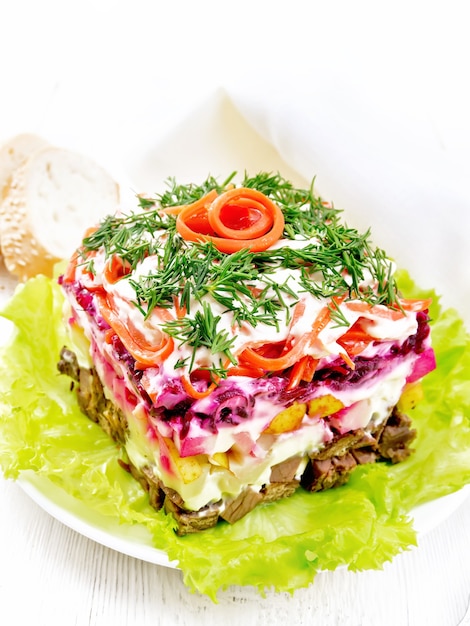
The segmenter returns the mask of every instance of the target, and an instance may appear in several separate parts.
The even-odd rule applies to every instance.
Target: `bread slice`
[[[34,151],[17,167],[7,187],[5,197],[0,207],[0,241],[6,269],[22,281],[40,273],[51,277],[55,263],[69,257],[80,244],[85,230],[100,220],[103,216],[116,211],[119,204],[119,186],[112,176],[92,160],[78,153],[59,147],[49,145]]]
[[[21,164],[25,160],[33,153],[37,150],[47,146],[48,144],[47,140],[35,134],[29,133],[22,133],[12,137],[0,146],[0,204],[3,200],[5,195],[7,194],[11,179],[15,171]]]

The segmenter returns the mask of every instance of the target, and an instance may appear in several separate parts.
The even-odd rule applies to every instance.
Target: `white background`
[[[20,132],[31,131],[96,158],[122,181],[125,189],[153,191],[171,174],[199,177],[209,170],[216,175],[252,164],[277,162],[269,146],[276,148],[290,174],[291,168],[308,181],[315,175],[318,191],[344,210],[349,221],[361,227],[371,225],[375,239],[426,287],[436,286],[446,305],[457,307],[468,322],[470,307],[470,157],[469,20],[466,2],[299,2],[257,1],[218,2],[4,1],[0,5],[0,141]],[[249,590],[237,589],[225,595],[220,606],[187,594],[178,574],[114,553],[69,531],[33,505],[17,486],[2,483],[0,490],[1,548],[0,605],[17,610],[12,624],[34,621],[39,624],[171,624],[260,623],[377,624],[456,625],[470,596],[470,511],[468,502],[424,539],[420,549],[399,559],[383,573],[328,573],[311,590],[289,597],[256,598]],[[230,138],[229,157],[221,157],[217,142]]]
[[[448,304],[462,308],[464,316],[470,307],[468,233],[470,228],[468,174],[470,159],[469,19],[465,1],[395,2],[301,1],[173,2],[123,1],[39,2],[20,0],[1,4],[0,71],[0,140],[27,129],[41,131],[50,140],[85,151],[119,172],[135,147],[135,140],[157,142],[218,88],[225,89],[248,120],[309,180],[316,175],[319,191],[346,211],[357,226],[372,226],[375,240],[395,257],[401,266],[411,267],[422,286],[436,286]]]

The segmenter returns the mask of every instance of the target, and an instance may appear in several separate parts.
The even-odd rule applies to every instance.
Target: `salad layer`
[[[108,403],[119,411],[117,436],[125,448],[130,469],[158,486],[164,495],[154,502],[169,509],[180,522],[182,514],[217,521],[219,516],[233,523],[259,503],[268,488],[279,497],[292,494],[300,483],[311,491],[341,483],[353,445],[373,453],[371,459],[401,460],[409,454],[410,429],[399,405],[410,408],[419,396],[419,380],[436,366],[428,324],[429,299],[403,299],[396,288],[393,263],[383,252],[372,247],[367,237],[341,223],[339,212],[313,195],[313,190],[298,190],[278,176],[262,174],[244,179],[238,188],[229,180],[220,185],[210,178],[202,186],[173,186],[170,192],[151,200],[141,198],[135,213],[111,217],[90,230],[60,281],[68,302],[66,313],[72,353],[63,352],[62,371],[71,363],[80,383],[80,372],[96,378]],[[376,454],[379,438],[389,420],[408,434],[395,444],[405,453]],[[340,480],[325,480],[318,461],[341,456],[346,465]],[[352,435],[339,456],[334,445]],[[197,520],[192,529],[202,529]]]

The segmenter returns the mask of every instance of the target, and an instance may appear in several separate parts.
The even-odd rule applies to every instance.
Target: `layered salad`
[[[411,452],[415,433],[407,413],[420,398],[420,379],[436,367],[428,320],[429,300],[402,299],[395,282],[393,260],[371,244],[369,232],[361,233],[345,224],[341,212],[315,194],[313,188],[299,189],[278,174],[262,173],[236,181],[236,173],[221,182],[211,177],[201,184],[180,184],[170,179],[167,191],[154,197],[138,197],[133,211],[111,215],[89,229],[60,280],[66,299],[65,315],[69,341],[60,354],[59,370],[73,379],[81,409],[117,441],[126,455],[122,463],[148,491],[151,504],[173,516],[178,535],[202,531],[218,523],[234,523],[257,506],[265,506],[302,488],[312,492],[342,486],[356,466],[364,463],[404,461]]]

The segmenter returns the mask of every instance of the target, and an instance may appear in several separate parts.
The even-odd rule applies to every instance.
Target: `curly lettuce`
[[[312,495],[299,490],[289,499],[260,506],[232,526],[224,523],[201,534],[178,537],[174,534],[172,518],[152,509],[142,488],[119,464],[121,451],[100,429],[80,412],[68,377],[58,375],[56,364],[61,347],[66,343],[62,314],[63,297],[56,282],[39,275],[19,288],[4,309],[3,318],[13,323],[15,331],[9,341],[0,350],[0,465],[6,477],[16,479],[22,472],[31,471],[45,477],[88,509],[121,524],[140,525],[148,531],[156,548],[165,550],[171,560],[177,560],[187,586],[216,600],[218,590],[233,585],[252,585],[262,593],[268,589],[291,592],[312,583],[318,571],[346,566],[353,570],[380,568],[396,555],[418,543],[410,512],[417,505],[456,491],[470,482],[470,338],[457,312],[453,310],[442,311],[436,294],[418,290],[406,273],[400,275],[400,287],[407,297],[433,297],[432,332],[438,367],[424,381],[425,400],[411,414],[418,433],[414,454],[404,462],[393,466],[381,463],[357,468],[346,486]]]

